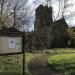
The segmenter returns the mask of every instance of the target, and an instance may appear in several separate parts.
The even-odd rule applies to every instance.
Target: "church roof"
[[[59,26],[63,25],[66,26],[67,29],[68,26],[64,18],[62,18],[54,22],[54,25],[59,25]]]
[[[20,31],[13,27],[8,28],[6,27],[2,27],[2,29],[0,31],[0,36],[14,36],[18,37],[23,35],[23,32]]]

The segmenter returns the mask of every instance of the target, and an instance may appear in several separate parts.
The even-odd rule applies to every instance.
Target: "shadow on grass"
[[[62,65],[63,64],[51,64],[47,63],[47,64],[50,68],[56,72],[61,75],[64,74],[65,75],[75,75],[75,63],[66,63]],[[61,74],[61,73],[62,73],[62,74]]]

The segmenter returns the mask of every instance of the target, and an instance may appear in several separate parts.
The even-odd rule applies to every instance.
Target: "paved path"
[[[42,55],[42,56],[35,58],[33,61],[29,62],[28,66],[30,71],[32,75],[57,75],[50,69],[51,68],[47,66],[47,62],[48,58],[49,55]]]

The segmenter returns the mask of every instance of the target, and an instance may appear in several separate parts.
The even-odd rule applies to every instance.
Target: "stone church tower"
[[[50,37],[51,33],[51,29],[50,29],[52,25],[53,22],[52,17],[52,7],[50,7],[41,5],[36,9],[35,14],[35,21],[34,28],[35,42],[35,47],[38,49],[42,49],[47,47],[48,49],[50,46],[51,41],[49,40],[53,37]]]

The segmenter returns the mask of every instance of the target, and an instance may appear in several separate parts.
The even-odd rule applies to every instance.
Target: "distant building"
[[[34,38],[34,32],[25,32],[25,50],[28,51],[35,49],[34,48],[34,40],[33,42]]]
[[[54,43],[53,41],[54,45],[53,47],[67,47],[67,43],[69,39],[68,30],[68,26],[64,18],[62,18],[58,20],[53,23],[53,27],[52,31],[54,39]]]

